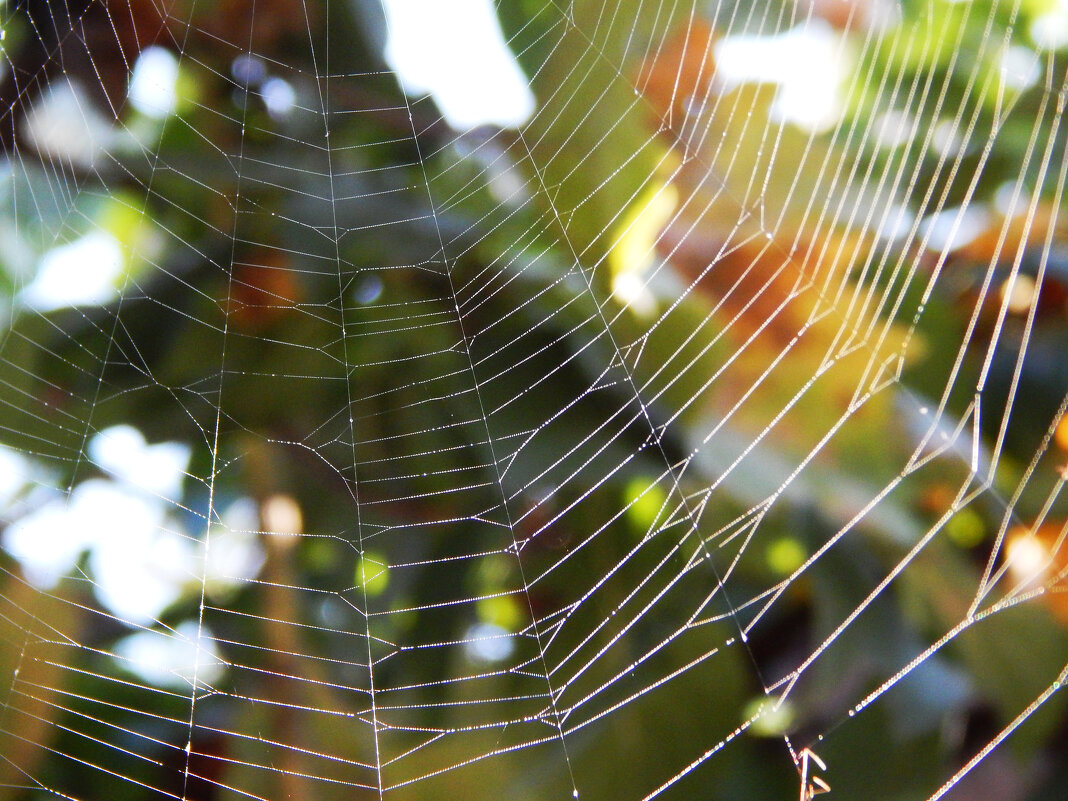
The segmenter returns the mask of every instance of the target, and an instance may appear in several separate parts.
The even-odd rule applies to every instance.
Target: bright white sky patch
[[[121,245],[115,237],[103,231],[94,231],[71,243],[55,247],[42,256],[35,279],[21,292],[21,299],[29,306],[40,311],[48,311],[71,306],[104,304],[117,296],[117,284],[123,270],[124,259]]]
[[[524,76],[505,41],[491,0],[382,0],[390,33],[385,55],[409,94],[431,93],[450,126],[461,131],[488,124],[511,128],[523,124],[534,111],[535,101]]]
[[[1023,91],[1036,84],[1042,74],[1038,56],[1035,52],[1026,47],[1014,46],[1006,49],[1002,54],[1000,66],[1002,81],[1008,88],[1019,91]]]
[[[7,505],[26,484],[29,470],[29,466],[24,456],[9,448],[0,445],[0,507]]]
[[[842,109],[840,86],[847,67],[842,53],[841,38],[826,22],[811,20],[802,25],[773,36],[746,35],[726,36],[716,43],[714,52],[718,79],[727,91],[745,83],[774,83],[780,87],[770,110],[773,119],[791,122],[808,129],[823,130],[833,125],[840,117]]]
[[[198,686],[215,684],[222,676],[224,667],[211,632],[205,628],[198,630],[197,624],[191,621],[179,625],[173,632],[157,631],[143,631],[126,637],[116,645],[115,654],[125,668],[151,684],[179,689],[189,689],[195,674]]]
[[[190,454],[188,445],[172,442],[148,445],[140,431],[130,426],[115,426],[97,433],[89,443],[88,452],[93,464],[115,479],[93,478],[79,484],[68,496],[54,490],[31,512],[17,519],[3,531],[2,545],[19,561],[26,579],[42,589],[50,589],[72,571],[86,552],[95,596],[112,615],[131,624],[151,624],[188,591],[200,589],[202,575],[210,593],[226,592],[252,579],[262,567],[264,556],[255,531],[255,506],[249,502],[233,503],[212,531],[210,550],[202,539],[188,534],[170,514],[173,502],[180,498]],[[0,449],[0,500],[9,482],[14,493],[25,481],[25,466],[15,453],[8,460],[6,449]]]
[[[1031,38],[1039,47],[1049,50],[1055,50],[1068,45],[1068,0],[1058,0],[1047,12],[1035,18],[1030,29]]]
[[[142,497],[111,481],[94,478],[79,485],[68,498],[59,497],[11,524],[4,532],[3,545],[21,563],[27,579],[41,588],[50,588],[69,573],[87,548],[93,548],[94,572],[98,574],[97,595],[109,609],[132,620],[151,619],[177,598],[177,589],[172,586],[149,587],[141,569],[144,555],[155,547],[155,536],[163,521],[163,510],[154,499]],[[174,566],[174,549],[165,548],[155,558]]]
[[[984,207],[974,204],[965,208],[953,207],[930,215],[922,221],[921,232],[928,237],[927,248],[937,252],[946,252],[962,247],[972,241],[987,229],[990,223],[990,214]]]
[[[178,60],[168,49],[157,46],[151,46],[142,51],[133,68],[129,89],[129,98],[131,105],[141,113],[154,118],[163,118],[174,112],[177,102]]]
[[[70,514],[66,502],[58,500],[49,503],[11,523],[3,532],[3,545],[8,552],[19,561],[25,579],[38,588],[49,590],[71,571],[87,544],[86,532],[82,528],[70,525]]]
[[[187,585],[193,584],[199,562],[194,541],[178,532],[164,528],[164,521],[158,516],[159,506],[149,503],[143,509],[137,506],[145,501],[126,494],[114,499],[111,506],[94,520],[83,514],[70,522],[76,525],[94,523],[102,524],[95,534],[89,560],[95,595],[111,613],[120,619],[133,624],[151,624],[169,607],[180,598]],[[108,499],[101,494],[101,502]],[[111,484],[120,494],[121,489]]]
[[[202,569],[204,573],[206,590],[209,594],[220,595],[240,586],[257,575],[265,560],[256,530],[259,520],[255,503],[248,499],[239,499],[233,503],[222,513],[220,524],[211,526],[210,546],[202,549]]]
[[[69,160],[74,164],[90,169],[106,151],[117,142],[117,134],[111,120],[103,116],[77,81],[60,79],[52,82],[34,103],[23,121],[26,136],[37,150],[47,156]]]
[[[883,214],[876,224],[876,233],[884,239],[892,241],[900,240],[908,234],[915,221],[915,215],[906,205],[894,203],[887,206]]]
[[[179,497],[190,455],[190,448],[186,445],[174,442],[166,442],[149,446],[140,432],[131,426],[120,425],[103,430],[93,437],[88,446],[89,457],[101,468],[119,479],[153,494],[172,499]]]
[[[876,117],[873,135],[876,141],[883,147],[894,148],[911,141],[915,131],[916,121],[909,113],[896,110],[890,110]]]

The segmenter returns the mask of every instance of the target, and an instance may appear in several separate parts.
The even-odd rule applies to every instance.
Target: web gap
[[[428,201],[430,205],[441,256],[443,260],[456,319],[464,344],[464,353],[486,436],[486,444],[495,468],[496,482],[501,500],[501,506],[512,541],[512,546],[534,632],[544,680],[549,691],[548,698],[556,731],[555,738],[559,739],[572,787],[572,796],[578,799],[579,793],[557,703],[558,694],[550,677],[541,631],[530,594],[523,564],[520,544],[516,536],[507,494],[504,489],[503,480],[495,450],[494,439],[487,416],[479,382],[475,369],[452,275],[453,269],[446,251],[432,191],[412,113],[411,104],[402,87],[400,87],[412,126],[413,143],[417,151]]]

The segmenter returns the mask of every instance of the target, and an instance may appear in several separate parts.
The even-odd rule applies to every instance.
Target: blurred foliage
[[[149,628],[168,632],[193,619],[210,627],[229,668],[220,683],[190,693],[148,686],[112,655],[131,628],[102,605],[87,559],[49,591],[27,585],[14,558],[3,556],[3,730],[0,797],[365,798],[493,798],[641,798],[696,762],[663,798],[770,799],[797,798],[798,772],[784,741],[820,752],[834,799],[926,799],[1049,687],[1066,665],[1063,472],[1068,435],[1053,436],[1064,409],[1068,243],[1063,220],[1065,55],[1028,39],[1043,3],[909,1],[889,22],[861,0],[846,17],[812,3],[857,54],[840,129],[815,133],[773,119],[774,85],[716,85],[715,45],[740,18],[636,0],[500,1],[499,20],[539,102],[523,131],[450,132],[429,97],[405,99],[381,57],[385,20],[372,4],[226,0],[217,4],[130,2],[6,6],[0,277],[4,294],[0,439],[40,469],[4,511],[8,525],[57,492],[105,473],[86,454],[91,435],[120,423],[194,449],[180,498],[169,498],[168,524],[201,542],[235,502],[252,499],[264,563],[257,580],[226,590],[193,584]],[[945,797],[976,801],[1055,798],[1066,780],[1064,700],[1054,695]],[[122,245],[116,298],[104,303],[36,312],[19,295],[48,251],[100,231]],[[35,101],[63,80],[78,83],[110,127],[109,145],[87,162],[42,151],[26,134]],[[122,102],[130,65],[150,42],[181,52],[178,105],[172,117],[154,122]],[[261,87],[234,66],[251,52],[267,75],[287,80],[298,100],[287,115],[272,114]],[[969,241],[932,244],[930,216],[963,206],[984,216]],[[1018,582],[1006,556],[1017,543],[1046,554],[1042,574]],[[516,649],[498,660],[465,647],[477,625]],[[1039,76],[1025,87],[1005,78],[1006,53],[1034,56]],[[266,510],[275,497],[293,498],[301,516],[278,528]],[[1001,302],[1023,276],[1033,283],[1028,304]],[[893,123],[908,131],[900,143],[876,132]],[[810,6],[766,7],[800,16]]]

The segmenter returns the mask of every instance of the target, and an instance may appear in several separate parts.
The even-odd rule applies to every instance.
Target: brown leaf
[[[281,254],[269,251],[255,253],[249,262],[235,263],[229,293],[229,304],[230,320],[239,328],[249,331],[258,331],[275,323],[285,316],[285,312],[298,304],[301,297],[301,289],[297,275]]]
[[[651,103],[657,114],[671,123],[673,115],[684,116],[693,98],[703,98],[708,91],[715,70],[712,49],[718,35],[711,23],[702,19],[694,19],[679,27],[640,67],[635,84],[643,96]]]

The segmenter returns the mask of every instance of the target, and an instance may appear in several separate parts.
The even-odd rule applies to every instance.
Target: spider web
[[[261,0],[219,2],[12,3],[5,6],[4,314],[0,496],[4,501],[1,793],[10,798],[805,798],[829,788],[835,798],[1056,798],[1064,779],[1065,583],[1066,303],[1064,3],[738,3],[500,1],[496,14],[535,104],[521,124],[459,131],[441,91],[412,87],[385,56],[401,20],[374,5]],[[432,12],[411,2],[426,41],[477,49],[463,34],[425,30]],[[155,58],[157,84],[141,98],[139,76]]]

